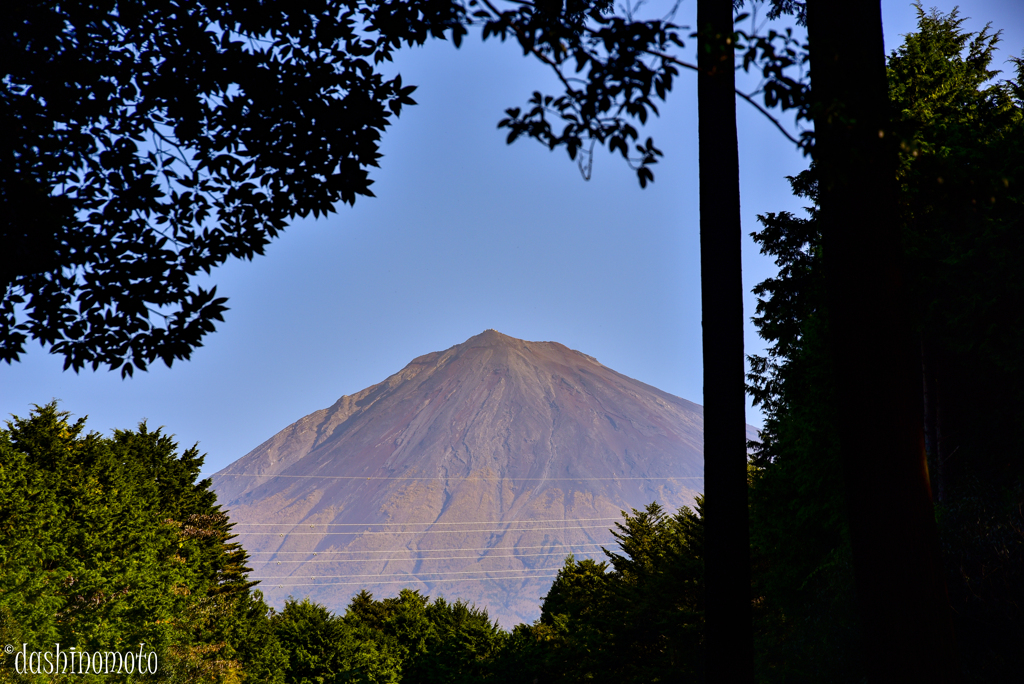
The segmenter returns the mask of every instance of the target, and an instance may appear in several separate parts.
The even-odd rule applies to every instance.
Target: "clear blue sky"
[[[702,399],[695,77],[686,71],[646,132],[665,153],[653,185],[642,191],[625,163],[605,152],[595,156],[593,179],[585,183],[563,151],[551,153],[530,139],[508,146],[496,125],[506,107],[523,105],[534,88],[557,92],[548,74],[511,44],[473,39],[458,50],[446,42],[403,52],[395,63],[405,82],[418,85],[416,101],[384,136],[382,168],[374,175],[376,199],[363,199],[326,219],[297,222],[255,262],[230,262],[209,279],[229,301],[226,319],[191,359],[122,380],[118,372],[61,372],[62,360],[33,344],[20,363],[0,366],[0,416],[27,415],[31,404],[57,400],[75,416],[87,415],[92,430],[134,427],[143,418],[207,453],[206,473],[221,469],[300,417],[388,377],[417,355],[450,347],[489,327],[522,339],[558,341],[593,356],[615,370],[692,401]],[[806,159],[748,104],[738,102],[744,233],[757,230],[756,214],[801,208],[784,178],[805,168]],[[1024,4],[1018,0],[967,0],[960,5],[970,30],[979,30],[987,21],[1005,32],[998,68],[1009,55],[1024,55]],[[887,52],[916,26],[916,13],[908,0],[882,1]],[[744,283],[747,290],[774,272],[749,238],[744,242]],[[692,26],[695,0],[684,0],[677,21]],[[747,353],[761,353],[762,343],[748,323]],[[760,414],[748,408],[748,423],[761,425]],[[748,293],[745,316],[753,315],[755,300]]]

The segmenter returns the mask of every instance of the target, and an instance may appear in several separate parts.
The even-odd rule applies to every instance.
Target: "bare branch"
[[[799,146],[801,142],[790,134],[777,119],[770,114],[767,110],[760,105],[749,95],[736,88],[735,93],[753,106],[763,115],[772,122],[787,139]],[[650,54],[657,56],[678,66],[694,71],[698,71],[697,66],[680,60],[670,55],[658,52],[650,51]]]

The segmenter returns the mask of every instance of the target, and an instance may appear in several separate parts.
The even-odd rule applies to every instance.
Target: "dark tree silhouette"
[[[819,179],[819,202],[841,448],[849,510],[855,572],[869,682],[956,681],[957,669],[923,443],[919,365],[920,358],[909,331],[900,273],[895,137],[889,110],[879,2],[853,10],[828,0],[808,0],[807,21],[813,79],[814,153]]]
[[[938,682],[955,677],[954,650],[939,563],[938,548],[923,448],[917,358],[902,311],[897,255],[896,154],[887,106],[880,6],[854,10],[827,0],[805,2],[773,1],[770,16],[791,12],[806,20],[810,36],[815,130],[813,154],[820,167],[820,200],[827,282],[838,383],[837,392],[858,589],[871,677],[880,681],[907,681],[928,672]],[[525,132],[553,147],[564,144],[573,158],[589,137],[627,155],[626,138],[636,140],[637,132],[622,121],[627,117],[645,118],[654,108],[651,93],[663,98],[677,66],[693,68],[664,52],[675,37],[672,25],[592,14],[591,40],[551,42],[552,30],[534,31],[511,12],[502,15],[503,31],[513,31],[524,48],[559,70],[571,57],[579,70],[590,66],[586,86],[576,86],[563,77],[566,93],[557,97],[535,94],[530,111],[509,110],[510,140]],[[807,115],[807,89],[781,74],[794,61],[792,53],[773,53],[772,39],[748,38],[746,63],[764,63],[766,106],[798,107]],[[728,441],[728,427],[716,426],[710,399],[706,435],[710,466],[717,439]],[[641,182],[652,179],[648,167],[660,153],[650,140],[637,148]],[[705,345],[729,349],[731,334],[741,344],[741,329],[710,338],[705,328]],[[714,493],[709,494],[708,559],[714,557]],[[569,124],[558,135],[546,116],[557,116]],[[732,202],[723,195],[719,209],[729,211]],[[719,149],[735,148],[722,140]],[[705,299],[705,326],[710,313]],[[715,476],[708,472],[710,492]],[[723,283],[739,281],[724,275]],[[725,289],[704,296],[724,295]]]
[[[743,298],[738,147],[736,125],[733,13],[733,0],[698,0],[697,17],[701,273],[704,392],[705,632],[705,650],[707,682],[753,682],[753,636],[750,605],[750,545],[747,495],[743,329]]]
[[[459,4],[444,0],[380,3],[364,0],[297,0],[289,3],[229,0],[56,3],[29,0],[4,4],[0,14],[0,58],[5,72],[0,90],[0,122],[5,132],[0,150],[0,360],[16,361],[31,338],[65,357],[65,369],[104,365],[128,375],[159,358],[167,364],[187,357],[225,312],[224,299],[194,283],[194,276],[234,257],[253,258],[295,217],[332,212],[336,204],[371,195],[369,169],[377,165],[379,136],[405,104],[415,104],[400,77],[386,79],[374,68],[402,44],[418,44],[449,31],[456,44],[465,33]]]

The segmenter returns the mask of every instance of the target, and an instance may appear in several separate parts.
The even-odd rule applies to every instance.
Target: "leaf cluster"
[[[516,39],[525,54],[531,54],[552,69],[564,88],[557,96],[534,91],[526,108],[509,108],[497,126],[509,129],[508,144],[524,136],[537,140],[552,150],[562,146],[587,180],[591,176],[594,146],[600,145],[620,154],[635,171],[642,188],[655,177],[651,168],[663,154],[649,137],[641,144],[636,124],[643,126],[651,115],[659,115],[658,100],[664,101],[674,85],[680,68],[697,71],[697,67],[680,59],[674,52],[684,47],[682,28],[671,21],[674,10],[660,20],[637,20],[633,13],[636,8],[625,6],[621,15],[613,14],[610,2],[517,2],[512,9],[500,9],[489,0],[473,0],[467,5],[473,20],[482,23],[483,38]],[[720,38],[725,49],[740,51],[745,71],[757,66],[764,78],[753,94],[737,92],[772,120],[792,141],[797,142],[754,98],[761,96],[767,108],[796,109],[801,119],[808,119],[808,86],[802,75],[792,76],[793,68],[801,69],[806,61],[806,47],[795,40],[791,31],[779,32],[772,30],[763,35],[741,31]],[[795,9],[794,3],[776,3],[770,13],[771,18]],[[803,144],[808,145],[811,137],[805,133]],[[742,22],[748,15],[740,14],[735,21]]]
[[[918,5],[920,33],[911,34],[889,61],[890,97],[904,130],[901,148],[902,207],[907,228],[902,240],[920,329],[951,352],[981,358],[1012,373],[1023,372],[1017,331],[1024,323],[1019,308],[1013,304],[1024,294],[1024,285],[1016,265],[1024,247],[1022,235],[1024,156],[1024,62],[1012,58],[1016,78],[1000,81],[991,65],[1000,34],[987,27],[977,33],[964,31],[957,10],[947,15],[927,13]]]
[[[127,376],[158,359],[168,365],[189,355],[223,317],[226,299],[196,284],[196,276],[232,258],[253,259],[293,218],[331,213],[339,202],[353,203],[358,196],[372,196],[369,170],[378,166],[380,134],[412,99],[413,87],[378,71],[398,47],[450,35],[457,44],[465,33],[460,6],[439,0],[383,3],[372,0],[305,0],[289,3],[225,0],[180,3],[175,0],[104,0],[90,3],[17,2],[5,4],[0,13],[0,61],[5,65],[0,94],[0,122],[6,132],[0,152],[0,289],[0,360],[17,361],[28,339],[36,339],[65,358],[65,368],[109,366]]]
[[[488,1],[471,1],[469,7],[480,7],[473,16],[483,22],[483,37],[515,38],[525,54],[532,54],[553,69],[566,90],[557,96],[534,93],[525,112],[519,108],[506,109],[507,117],[499,122],[499,128],[509,128],[508,143],[525,135],[536,139],[552,149],[564,146],[571,160],[577,160],[584,176],[589,178],[593,144],[606,145],[633,165],[642,186],[654,178],[650,167],[662,153],[649,138],[643,145],[637,144],[638,132],[628,119],[644,123],[650,113],[659,113],[653,98],[664,100],[679,69],[666,58],[654,54],[683,44],[676,26],[667,21],[634,21],[631,16],[610,16],[611,2],[571,2],[554,12],[548,3],[518,3],[514,9],[500,10]],[[562,123],[561,132],[555,129],[549,116]],[[580,154],[586,145],[590,151],[586,153],[587,163]]]
[[[375,600],[365,590],[353,598],[344,617],[345,623],[372,636],[378,643],[392,645],[400,655],[403,682],[443,683],[477,682],[489,675],[491,661],[504,644],[505,635],[496,623],[491,621],[486,611],[458,600],[451,604],[441,597],[432,601],[415,590],[403,589],[397,597]]]
[[[499,664],[497,681],[578,682],[655,682],[688,678],[699,682],[703,675],[702,636],[703,612],[703,547],[702,499],[698,498],[696,511],[684,508],[671,517],[656,503],[626,515],[613,532],[620,545],[620,553],[605,551],[609,562],[568,557],[543,602],[541,618],[532,625],[519,625],[513,630]]]
[[[442,683],[479,682],[490,675],[491,662],[504,644],[505,634],[489,619],[487,612],[461,602],[448,603],[442,597],[433,601],[416,591],[403,589],[397,597],[376,600],[365,590],[354,596],[344,615],[333,615],[325,607],[307,600],[288,599],[283,610],[271,617],[273,628],[289,659],[284,678],[285,684],[302,684],[338,682],[370,682],[378,684],[404,682]]]

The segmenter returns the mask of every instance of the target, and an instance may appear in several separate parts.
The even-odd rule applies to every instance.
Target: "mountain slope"
[[[484,606],[506,626],[537,617],[539,600],[566,554],[600,558],[600,546],[614,543],[609,531],[621,510],[658,500],[672,508],[689,504],[702,487],[702,410],[699,406],[612,371],[590,357],[554,342],[526,342],[489,330],[449,349],[420,356],[386,380],[297,421],[213,477],[214,487],[253,559],[253,569],[270,601],[279,605],[287,595],[308,595],[339,612],[351,596],[364,587],[380,597],[406,586],[434,595],[463,598]]]

